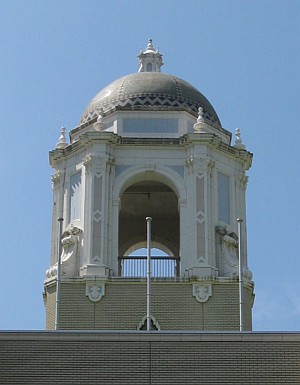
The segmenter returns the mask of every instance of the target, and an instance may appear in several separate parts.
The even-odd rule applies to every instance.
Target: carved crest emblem
[[[105,285],[104,283],[98,284],[91,284],[87,283],[86,286],[86,296],[93,302],[97,302],[101,300],[101,299],[105,294]]]
[[[212,286],[208,284],[209,285],[204,285],[194,284],[193,287],[193,295],[196,299],[199,302],[203,303],[207,301],[212,295]]]

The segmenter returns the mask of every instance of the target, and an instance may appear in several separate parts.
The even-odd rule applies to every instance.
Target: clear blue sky
[[[215,108],[224,127],[233,132],[238,126],[248,150],[254,153],[253,167],[250,171],[247,197],[248,217],[248,255],[250,267],[254,274],[256,296],[253,314],[254,330],[299,330],[300,308],[300,248],[299,207],[300,203],[299,156],[300,130],[299,126],[300,34],[300,2],[289,0],[218,0],[161,1],[72,0],[0,0],[0,59],[1,175],[0,203],[1,231],[0,329],[43,329],[45,322],[42,294],[45,271],[49,265],[52,193],[48,153],[57,143],[61,126],[71,129],[78,124],[81,114],[93,96],[106,85],[115,79],[138,70],[137,55],[151,37],[164,56],[164,72],[173,74],[190,82],[208,98]]]

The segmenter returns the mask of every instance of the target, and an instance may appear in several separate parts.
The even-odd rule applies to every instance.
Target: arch
[[[157,166],[153,169],[142,166],[133,166],[121,173],[115,180],[113,191],[113,198],[115,201],[119,199],[120,195],[132,184],[138,182],[142,180],[152,180],[164,183],[170,187],[176,194],[179,200],[184,201],[186,200],[186,193],[183,178],[177,173],[169,167],[161,166]]]
[[[145,236],[139,235],[134,237],[133,237],[126,242],[123,247],[123,255],[126,256],[138,249],[141,248],[146,248],[146,240]],[[170,256],[172,256],[176,255],[176,250],[171,242],[163,238],[158,234],[156,234],[154,239],[151,240],[151,247],[160,249]],[[145,225],[146,227],[146,223],[145,221]]]
[[[146,242],[144,239],[143,241],[136,243],[132,246],[128,248],[124,254],[124,256],[128,256],[138,250],[144,248],[142,249],[146,249]],[[153,242],[152,240],[151,245],[151,249],[157,249],[170,256],[174,256],[172,252],[165,244],[158,242]]]
[[[178,257],[179,253],[179,223],[178,198],[175,192],[168,186],[164,183],[152,179],[143,179],[130,185],[120,196],[121,206],[119,213],[119,257],[122,257],[128,249],[138,243],[146,242],[147,235],[146,232],[146,216],[152,217],[151,229],[152,237],[152,242],[163,245],[171,251],[171,255]]]
[[[143,214],[130,230],[128,228],[132,218],[129,216],[125,217],[125,211],[128,211],[128,201],[130,207],[130,202],[129,198],[123,199],[126,195],[134,192],[134,188],[150,186],[155,189],[156,187],[161,188],[166,193],[162,201],[168,203],[162,206],[162,211],[166,211],[169,206],[172,213],[164,218],[159,218],[155,214],[152,222],[152,228],[154,236],[152,238],[152,245],[164,250],[174,261],[177,277],[180,273],[180,247],[182,235],[180,234],[181,210],[185,212],[186,192],[183,178],[175,171],[169,167],[159,166],[154,167],[137,166],[133,166],[126,169],[116,178],[113,188],[113,215],[116,231],[113,238],[114,239],[115,261],[113,263],[115,271],[120,275],[120,265],[123,258],[131,252],[138,244],[144,246],[146,242],[146,216],[153,216],[148,211],[144,211]],[[131,201],[131,210],[135,211],[135,206]],[[160,210],[156,210],[156,214],[160,214]],[[158,194],[153,196],[157,197],[161,197]],[[137,201],[142,201],[139,196]],[[172,199],[166,199],[167,196]],[[118,261],[117,266],[114,264]]]

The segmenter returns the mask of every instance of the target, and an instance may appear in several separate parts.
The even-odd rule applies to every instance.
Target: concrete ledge
[[[248,341],[300,341],[300,332],[213,332],[189,331],[185,332],[181,331],[157,331],[153,332],[139,331],[92,331],[87,331],[66,330],[62,331],[0,331],[0,340],[36,340],[40,341],[45,340],[70,341],[102,341],[100,340],[129,341],[225,341],[223,342]]]

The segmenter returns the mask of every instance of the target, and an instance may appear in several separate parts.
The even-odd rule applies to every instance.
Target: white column
[[[208,175],[213,164],[210,158],[203,154],[203,157],[200,153],[199,155],[192,155],[188,158],[187,163],[189,167],[189,183],[188,183],[190,191],[188,201],[190,222],[192,220],[192,227],[191,231],[192,237],[191,242],[194,248],[193,260],[190,266],[190,275],[206,277],[215,276],[217,271],[209,259],[209,226],[211,214],[209,210],[210,206],[208,203],[209,196]]]
[[[52,177],[53,199],[52,222],[52,228],[51,251],[51,266],[55,265],[57,261],[58,250],[57,249],[59,233],[58,224],[57,219],[63,216],[64,194],[64,182],[65,174],[64,170],[56,170]]]

